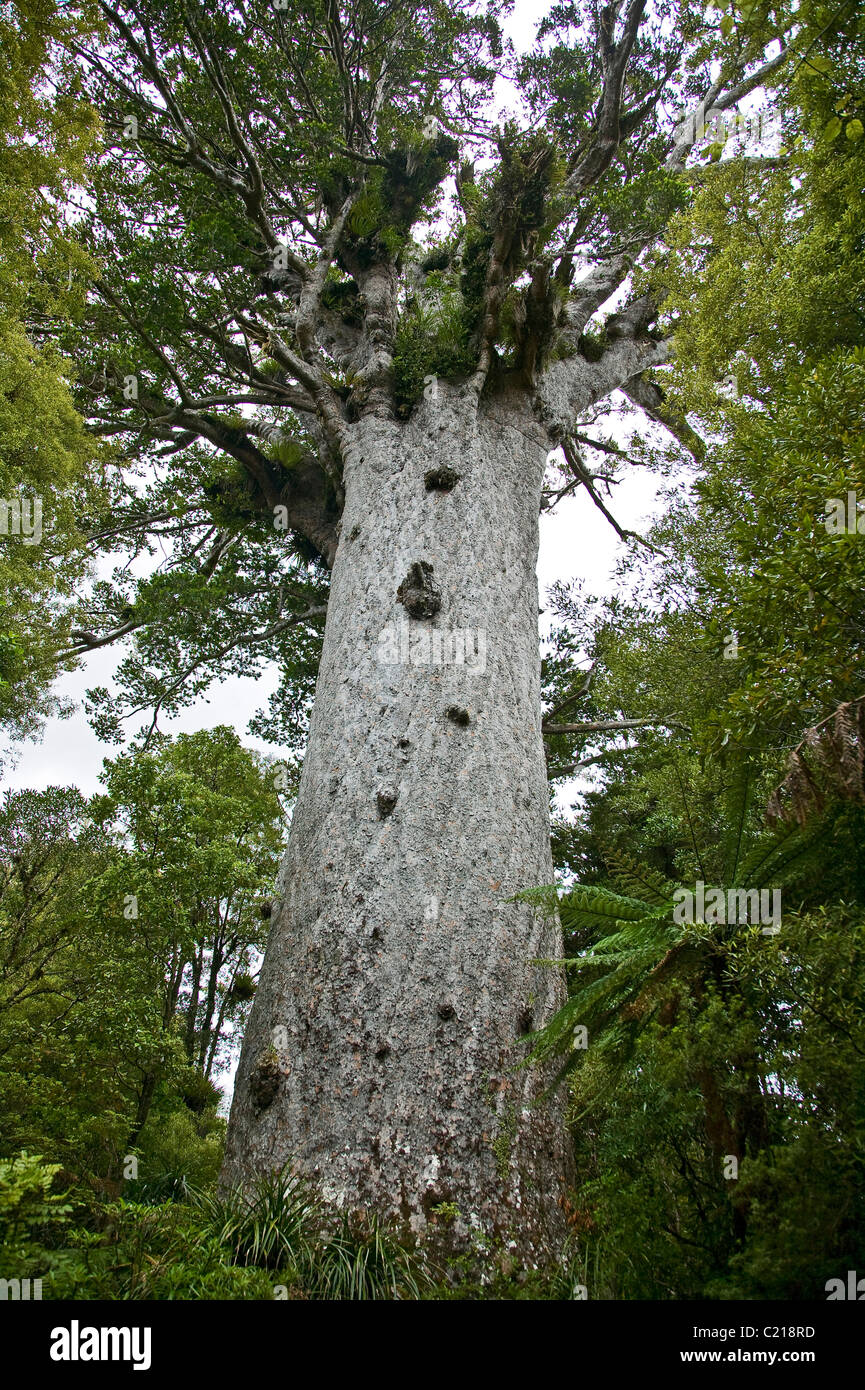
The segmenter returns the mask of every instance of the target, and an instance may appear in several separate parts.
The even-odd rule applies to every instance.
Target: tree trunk
[[[127,1137],[124,1154],[118,1156],[117,1163],[118,1173],[122,1173],[126,1155],[135,1147],[149,1115],[155,1093],[158,1074],[155,1070],[144,1073],[141,1089],[138,1096],[134,1121]]]
[[[542,1077],[515,1067],[525,1052],[520,1036],[546,1022],[565,997],[561,972],[534,960],[562,957],[558,924],[506,899],[519,890],[552,881],[548,788],[541,734],[536,565],[540,493],[548,442],[520,399],[500,395],[476,408],[470,392],[438,385],[436,399],[424,400],[405,424],[367,416],[356,425],[344,472],[345,503],[308,747],[265,960],[243,1046],[229,1128],[224,1182],[237,1182],[292,1160],[319,1182],[326,1198],[344,1209],[368,1209],[427,1233],[434,1208],[445,1202],[460,1209],[446,1237],[455,1248],[467,1246],[474,1230],[529,1262],[548,1259],[564,1235],[562,1197],[571,1164],[560,1099],[541,1101]]]

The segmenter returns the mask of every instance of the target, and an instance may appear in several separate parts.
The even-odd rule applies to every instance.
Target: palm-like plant
[[[621,890],[587,885],[541,887],[519,895],[543,911],[559,913],[565,935],[577,954],[560,964],[579,978],[567,1001],[543,1029],[530,1036],[528,1063],[557,1057],[562,1061],[556,1082],[579,1063],[581,1048],[575,1041],[579,1027],[585,1029],[594,1049],[612,1050],[627,1058],[640,1031],[654,1018],[675,1010],[675,997],[694,992],[710,973],[719,974],[732,938],[755,927],[743,923],[677,922],[674,917],[675,893],[688,885],[674,883],[618,851],[607,852],[612,882]],[[737,783],[738,814],[727,821],[730,828],[722,850],[726,866],[724,890],[782,888],[802,878],[820,826],[787,826],[761,835],[743,855],[747,806],[747,785]]]
[[[346,1214],[324,1242],[314,1261],[304,1273],[304,1285],[310,1298],[333,1300],[419,1300],[429,1281],[418,1258],[374,1217]]]

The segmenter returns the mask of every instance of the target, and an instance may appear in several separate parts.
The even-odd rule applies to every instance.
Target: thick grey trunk
[[[519,1069],[521,1035],[546,1021],[564,997],[560,973],[532,961],[562,955],[557,926],[506,899],[520,889],[551,881],[549,802],[540,726],[536,564],[539,499],[547,445],[539,427],[502,397],[477,412],[469,396],[440,386],[437,400],[424,401],[407,424],[368,418],[359,423],[345,470],[346,499],[308,748],[262,976],[244,1041],[229,1129],[225,1182],[295,1159],[335,1203],[402,1219],[420,1234],[437,1204],[455,1203],[461,1215],[449,1230],[457,1247],[476,1229],[530,1260],[547,1256],[563,1232],[562,1194],[570,1163],[559,1105],[540,1103],[538,1076]],[[427,485],[435,469],[459,475],[450,491]]]

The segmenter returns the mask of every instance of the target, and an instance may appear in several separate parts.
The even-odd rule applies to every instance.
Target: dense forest
[[[0,1282],[40,1281],[42,1299],[820,1300],[865,1259],[865,16],[856,0],[580,0],[552,5],[524,47],[512,47],[510,5],[258,0],[124,4],[7,0],[0,10],[0,704],[10,771],[64,707],[64,680],[107,647],[118,657],[111,685],[89,689],[85,712],[105,749],[95,794],[70,784],[6,789],[0,809]],[[567,574],[540,600],[550,626],[539,647],[534,582],[538,516],[565,507],[580,492],[619,540],[615,581],[597,595]],[[277,667],[279,688],[247,729],[209,721],[204,696],[215,683]],[[641,535],[616,520],[636,469],[657,480],[658,513]],[[484,662],[435,657],[437,632],[482,633]],[[427,654],[381,660],[380,631],[399,619]],[[165,730],[192,710],[196,732]]]

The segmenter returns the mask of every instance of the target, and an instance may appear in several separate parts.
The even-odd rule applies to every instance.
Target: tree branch
[[[550,735],[563,734],[586,734],[595,732],[627,730],[651,727],[677,729],[691,732],[690,727],[680,721],[648,717],[631,719],[587,721],[575,723],[555,724],[545,722],[541,725],[543,732]]]
[[[597,361],[589,361],[578,352],[569,357],[551,362],[541,376],[533,403],[538,416],[555,442],[560,443],[571,436],[575,424],[591,405],[607,396],[650,367],[662,364],[668,360],[671,346],[668,341],[659,341],[636,332],[631,336],[617,337],[606,347]]]
[[[620,116],[625,72],[648,0],[631,0],[625,19],[622,37],[617,44],[614,39],[615,24],[622,3],[608,3],[600,13],[600,52],[603,80],[602,94],[589,149],[569,174],[565,184],[565,192],[574,197],[597,181],[609,166],[618,148],[621,139]]]

